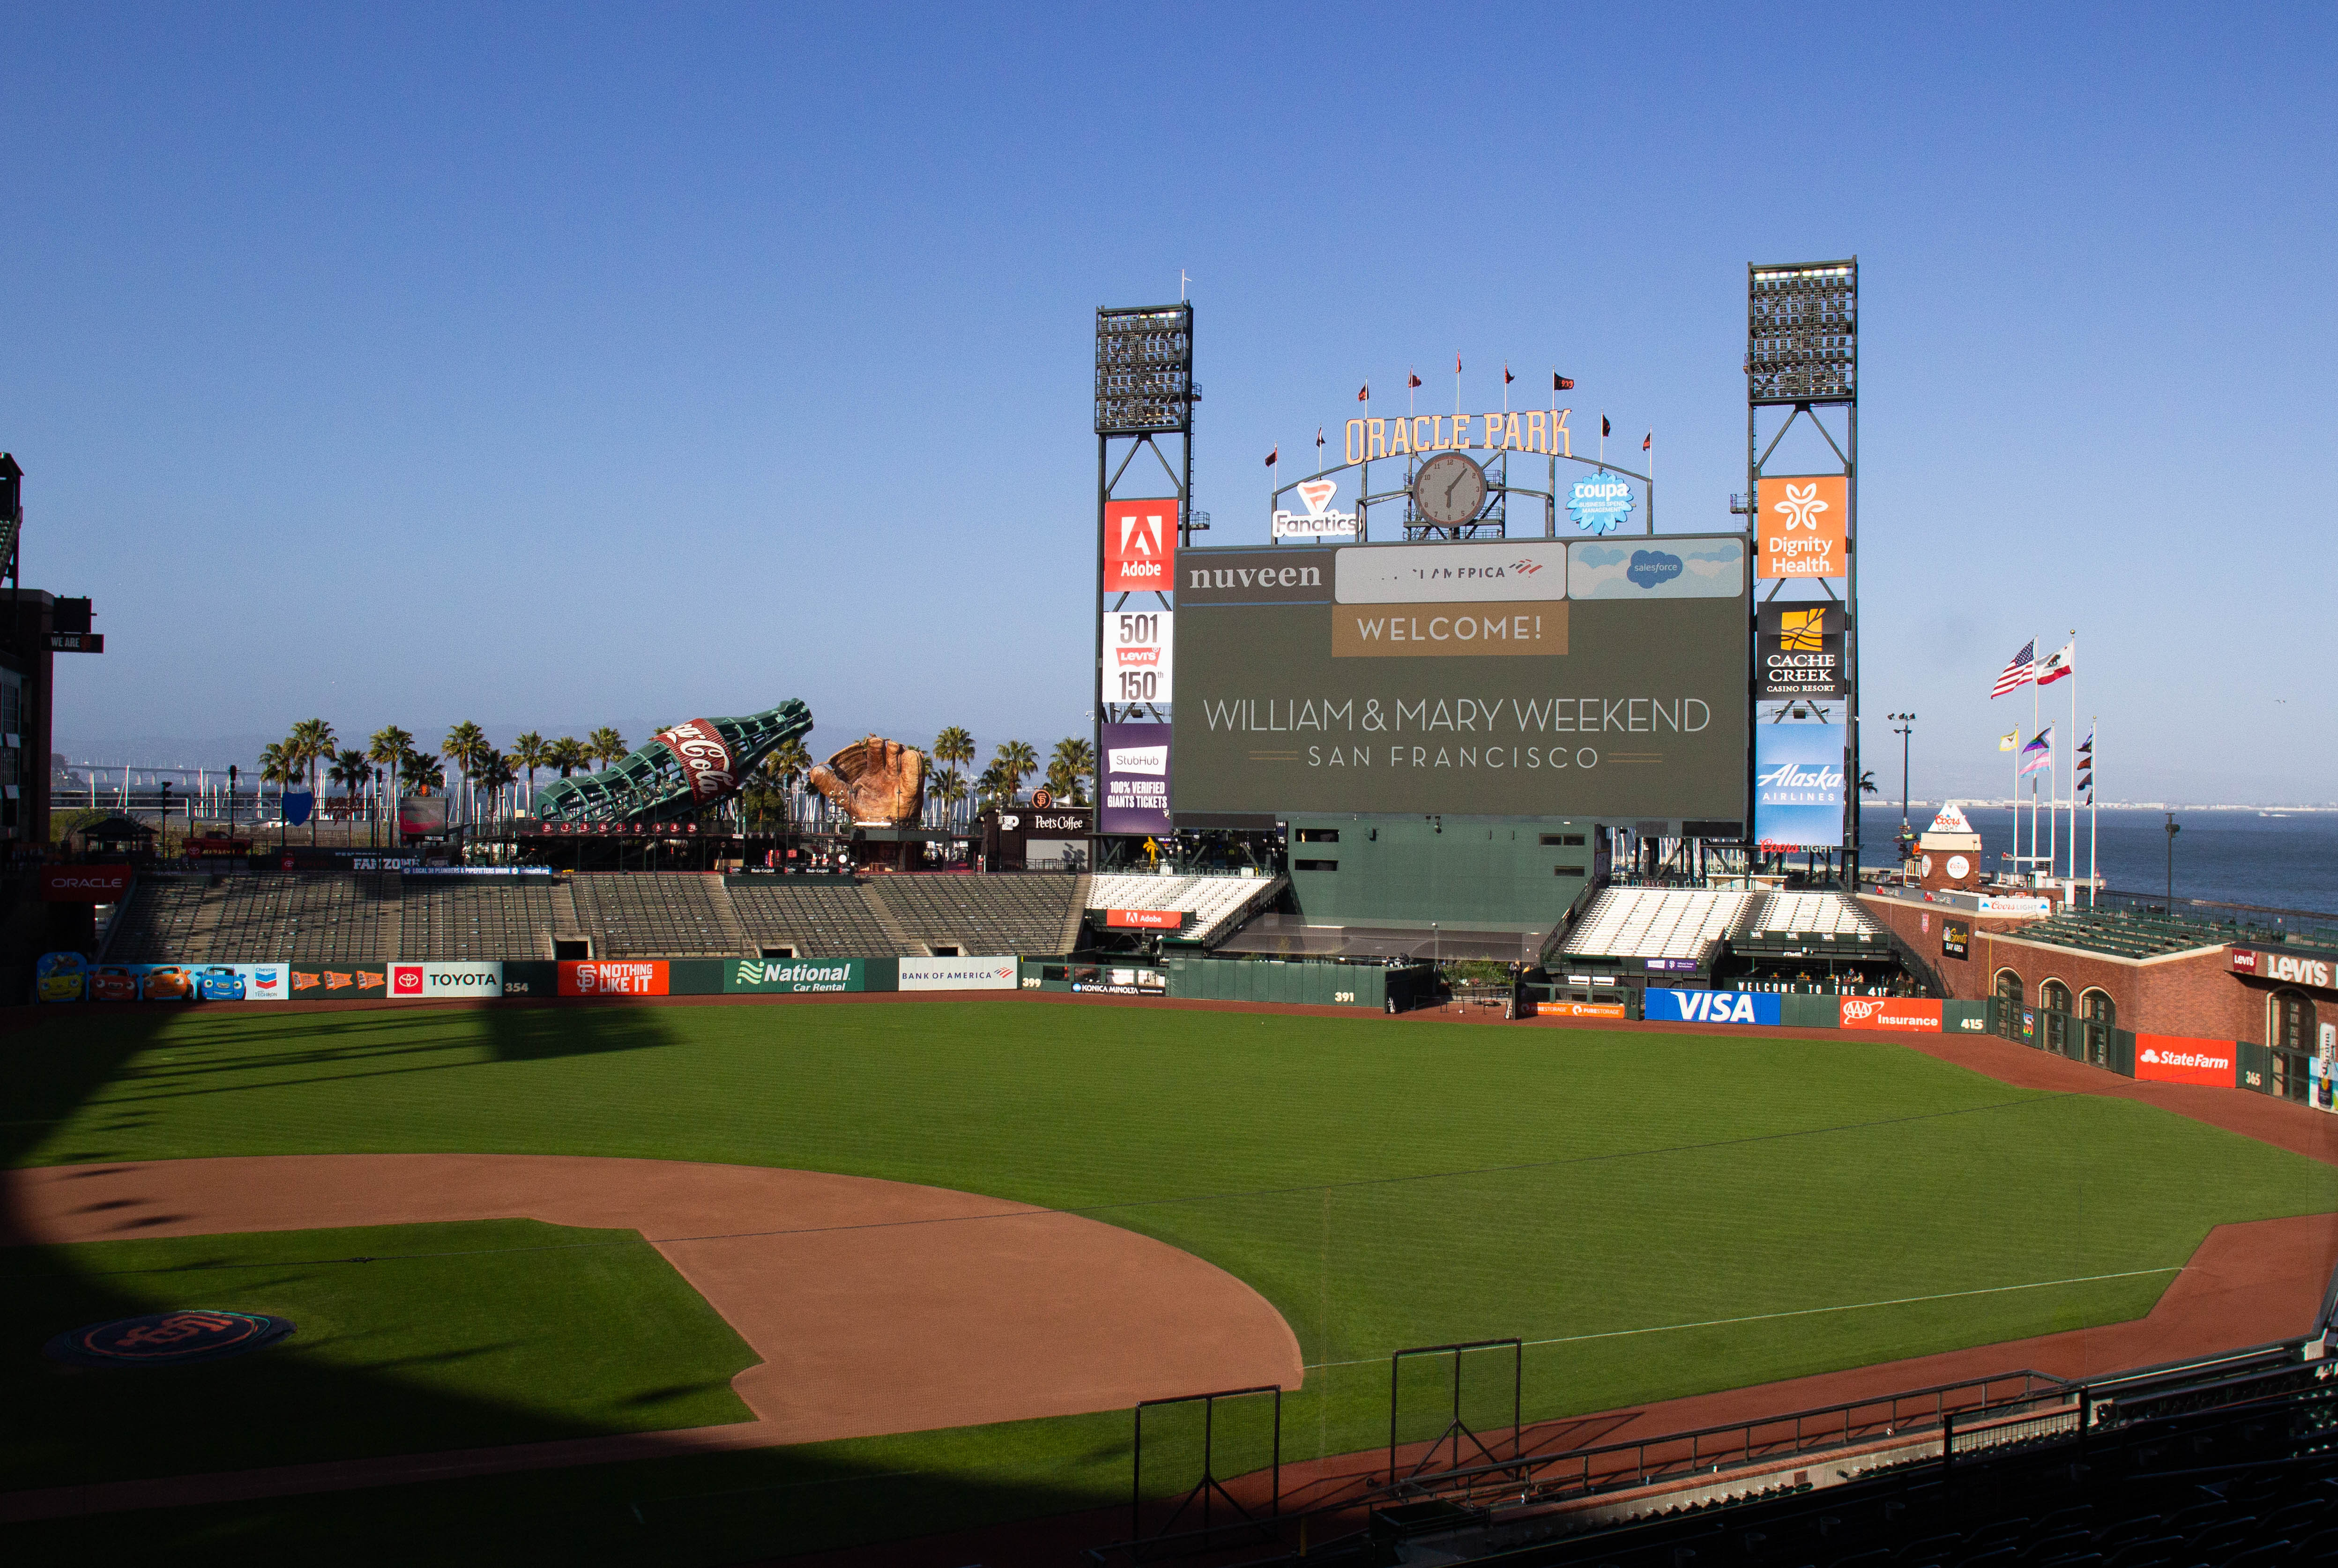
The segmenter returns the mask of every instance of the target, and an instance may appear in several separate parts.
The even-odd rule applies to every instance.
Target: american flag
[[[2024,644],[1999,676],[1990,694],[1992,700],[2032,681],[2034,670],[2034,639]]]

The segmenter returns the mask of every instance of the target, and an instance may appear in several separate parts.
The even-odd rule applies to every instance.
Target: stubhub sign
[[[1707,990],[1678,990],[1650,987],[1645,993],[1644,1016],[1646,1020],[1773,1025],[1782,1023],[1782,1000],[1779,995]]]

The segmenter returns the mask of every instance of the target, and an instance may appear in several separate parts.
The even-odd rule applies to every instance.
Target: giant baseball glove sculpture
[[[865,826],[914,826],[920,818],[927,758],[922,752],[896,741],[871,736],[835,752],[826,765],[815,765],[808,773],[809,782],[856,824]]]

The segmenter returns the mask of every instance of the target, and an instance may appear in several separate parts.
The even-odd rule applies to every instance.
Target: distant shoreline
[[[2079,811],[2098,808],[2103,811],[2168,811],[2268,813],[2283,815],[2338,814],[2338,805],[2235,804],[2146,801],[2102,801],[2092,807],[2080,803]],[[1947,805],[1993,809],[2027,808],[2031,803],[2026,799],[2017,800],[2001,798],[1950,798],[1943,800],[1909,799],[1909,809],[1920,807],[1935,809]],[[1862,808],[1881,810],[1898,804],[1878,797],[1862,801]],[[2058,802],[2041,798],[2038,803],[2045,808],[2070,808],[2067,799]]]

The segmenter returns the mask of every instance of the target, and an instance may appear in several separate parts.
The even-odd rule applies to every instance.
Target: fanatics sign
[[[1172,593],[1178,524],[1178,501],[1173,498],[1105,502],[1104,511],[1105,593],[1109,593],[1142,591]]]

